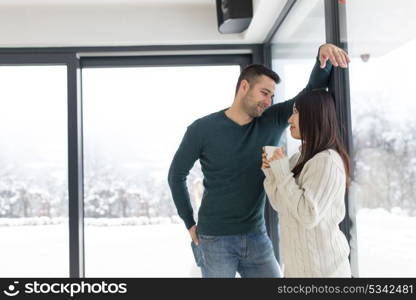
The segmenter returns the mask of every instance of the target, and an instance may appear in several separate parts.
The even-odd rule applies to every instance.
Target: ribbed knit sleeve
[[[277,204],[278,202],[279,201],[271,200],[271,195],[273,195],[275,188],[275,183],[276,179],[271,168],[262,168],[262,170],[265,176],[264,187],[267,195],[270,201],[269,201],[272,207],[277,211],[279,211]],[[289,163],[289,168],[292,169],[296,164],[300,156],[300,152],[296,153],[290,158]]]
[[[272,206],[279,211],[279,206],[284,205],[297,221],[303,226],[307,228],[313,228],[318,224],[327,213],[332,203],[345,188],[345,172],[340,164],[329,151],[325,151],[316,155],[306,163],[299,177],[298,184],[295,180],[289,166],[289,161],[287,157],[283,159],[272,161],[270,164],[274,177],[267,184],[265,181],[265,188]]]
[[[274,196],[275,184],[275,178],[271,168],[262,168],[262,170],[265,175],[264,185],[265,191],[269,199],[269,202],[273,209],[280,212],[280,208],[278,206],[278,201],[270,198]]]

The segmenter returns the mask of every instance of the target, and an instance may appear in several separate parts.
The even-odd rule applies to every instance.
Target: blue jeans
[[[242,278],[249,278],[256,277],[271,278],[282,277],[279,265],[274,255],[272,244],[268,236],[265,227],[245,234],[217,236],[212,236],[199,234],[199,244],[197,247],[193,242],[191,243],[196,263],[201,269],[202,273],[202,277],[207,278],[213,277],[217,278],[221,277],[234,278],[237,271]]]

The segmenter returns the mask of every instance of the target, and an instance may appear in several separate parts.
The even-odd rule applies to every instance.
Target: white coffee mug
[[[274,153],[276,149],[280,148],[281,147],[273,146],[264,146],[264,147],[266,154],[267,159],[270,160]]]

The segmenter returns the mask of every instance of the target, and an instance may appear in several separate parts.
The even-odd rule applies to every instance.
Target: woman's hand
[[[273,155],[268,162],[269,163],[275,160],[283,159],[286,155],[284,151],[284,147],[279,147],[274,151]]]
[[[262,153],[262,164],[261,168],[265,169],[266,168],[270,168],[269,161],[267,159],[267,155],[265,151],[264,152],[264,148],[263,146]]]

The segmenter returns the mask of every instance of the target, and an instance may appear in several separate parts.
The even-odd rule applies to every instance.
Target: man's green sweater
[[[180,145],[174,157],[169,170],[168,180],[174,202],[179,214],[188,229],[193,226],[195,222],[186,183],[186,178],[197,159],[199,159],[204,177],[203,183],[204,191],[198,215],[197,233],[208,235],[228,235],[245,233],[263,226],[264,220],[265,193],[263,187],[264,175],[261,169],[262,155],[262,147],[266,145],[277,145],[282,133],[288,125],[288,121],[296,98],[270,106],[260,117],[255,118],[249,123],[241,126],[234,122],[225,115],[225,109],[200,118],[189,125]],[[317,59],[306,88],[302,91],[327,87],[332,66],[328,59],[325,69],[321,69]]]

